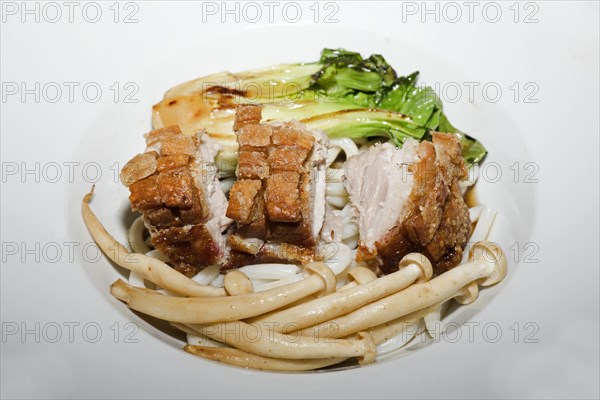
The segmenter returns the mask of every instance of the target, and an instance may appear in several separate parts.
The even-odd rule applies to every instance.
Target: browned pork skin
[[[121,180],[130,190],[130,199],[132,211],[141,211],[145,223],[151,234],[151,239],[156,248],[166,255],[176,270],[188,276],[193,276],[203,267],[222,262],[224,243],[221,231],[229,222],[224,214],[226,199],[211,168],[205,168],[212,161],[210,152],[201,141],[201,135],[191,136],[183,135],[177,126],[171,126],[150,132],[146,138],[147,148],[145,153],[137,155],[126,164],[121,172]]]
[[[319,180],[315,173],[325,158],[324,147],[304,126],[296,122],[277,124],[260,124],[261,108],[257,106],[243,106],[238,108],[234,127],[239,145],[237,179],[230,192],[227,216],[237,222],[237,232],[229,237],[228,244],[232,247],[227,268],[262,262],[289,262],[305,264],[316,259],[315,248],[324,213],[324,190],[317,189],[325,184],[324,179]]]
[[[468,208],[457,185],[468,176],[462,157],[460,143],[454,135],[432,132],[432,142],[426,141],[419,143],[408,139],[401,150],[389,144],[377,145],[362,154],[351,158],[345,165],[345,184],[352,202],[359,214],[359,229],[360,239],[357,260],[365,262],[375,270],[386,274],[395,271],[401,258],[412,251],[423,253],[429,258],[438,273],[458,265],[471,230]]]

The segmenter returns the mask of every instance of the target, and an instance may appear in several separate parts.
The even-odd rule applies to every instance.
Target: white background
[[[258,3],[264,15],[258,23],[245,22],[242,6],[239,24],[232,15],[206,14],[215,7],[189,2],[136,2],[134,7],[120,4],[116,23],[113,2],[100,3],[102,17],[94,24],[95,11],[77,3],[70,23],[67,5],[57,2],[63,16],[55,23],[56,10],[37,5],[39,12],[23,15],[21,2],[2,2],[1,77],[3,88],[0,117],[2,170],[1,217],[2,250],[1,283],[1,398],[26,397],[157,397],[339,397],[343,398],[388,397],[599,397],[599,347],[599,175],[599,3],[549,2],[523,3],[497,2],[503,16],[494,24],[494,9],[483,15],[484,2],[477,6],[470,22],[467,5],[457,2],[463,16],[453,24],[456,13],[439,2],[437,15],[424,13],[422,2],[338,2],[333,6],[318,5],[320,12],[316,23],[313,3],[300,3],[301,20],[292,24],[293,9],[286,16],[276,7],[275,24],[292,33],[313,29],[331,32],[315,41],[299,34],[287,43],[245,41],[245,29],[261,29],[269,22],[265,3]],[[24,253],[22,249],[49,244],[89,240],[72,237],[69,220],[78,214],[68,179],[35,181],[35,175],[7,174],[10,168],[55,162],[59,164],[75,160],[86,142],[86,134],[111,110],[133,110],[129,115],[116,111],[114,127],[124,115],[139,124],[138,138],[149,126],[149,106],[159,100],[162,92],[144,87],[143,82],[155,76],[163,90],[183,80],[226,69],[233,70],[298,60],[297,47],[310,48],[316,60],[320,48],[344,45],[343,31],[350,28],[400,40],[434,55],[441,64],[417,66],[423,72],[444,70],[446,63],[482,85],[493,81],[503,89],[502,98],[494,104],[477,92],[472,102],[464,92],[459,102],[447,104],[448,114],[456,113],[468,129],[470,113],[501,106],[518,127],[523,142],[514,143],[515,152],[524,147],[539,169],[531,204],[533,224],[529,240],[540,248],[532,263],[524,263],[495,299],[472,320],[478,324],[473,341],[441,342],[404,358],[352,371],[306,375],[264,374],[207,363],[175,350],[141,329],[135,335],[136,343],[125,343],[127,318],[97,290],[79,262],[70,262],[65,255],[56,263]],[[9,93],[24,81],[29,88],[57,81],[63,88],[62,98],[53,104],[54,92],[25,95]],[[385,54],[399,72],[411,72],[410,51],[387,49]],[[513,82],[535,84],[534,104],[514,97]],[[204,54],[200,41],[219,41],[240,32],[236,41],[226,40],[220,52]],[[96,104],[81,94],[81,86],[94,81],[104,92]],[[495,343],[484,339],[481,326],[491,322],[502,328],[502,338]],[[124,102],[124,85],[131,81],[139,87],[134,105]],[[134,154],[135,149],[119,149],[119,143],[107,143],[98,153]],[[88,343],[95,330],[82,334],[82,326],[93,321],[103,334],[97,343]],[[525,343],[526,325],[536,327],[535,343]],[[185,64],[190,54],[202,54],[203,65]],[[47,338],[54,335],[53,323],[60,326],[62,337],[54,344]],[[64,82],[77,82],[71,103]],[[387,48],[384,40],[372,43],[372,53]],[[337,23],[324,24],[323,18],[334,10]],[[17,244],[20,253],[9,256],[7,244]],[[110,87],[116,81],[121,89],[116,101]],[[34,333],[21,336],[23,327],[40,333],[39,344]],[[73,344],[68,339],[68,323],[74,323]],[[136,23],[123,23],[124,17],[133,11]],[[158,65],[188,74],[170,77],[172,70]],[[445,83],[451,73],[435,76]],[[16,326],[20,332],[8,334]]]

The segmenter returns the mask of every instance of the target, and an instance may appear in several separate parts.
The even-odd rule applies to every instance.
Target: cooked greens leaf
[[[363,109],[358,109],[354,110],[344,110],[315,116],[302,120],[310,129],[320,129],[324,131],[331,137],[348,137],[353,138],[386,137],[394,140],[397,145],[401,145],[407,138],[411,138],[421,140],[426,133],[426,129],[413,121],[408,117],[402,114],[388,111]]]
[[[232,128],[234,115],[227,111],[237,104],[263,104],[263,118],[272,121],[301,120],[313,127],[319,127],[334,137],[365,138],[375,136],[392,138],[397,145],[401,145],[408,136],[421,140],[431,140],[430,130],[453,133],[459,136],[463,147],[463,156],[468,166],[482,160],[488,151],[475,139],[461,132],[450,123],[443,111],[442,101],[431,87],[418,84],[418,72],[399,77],[396,72],[381,55],[372,55],[365,59],[359,53],[340,49],[323,49],[319,62],[282,65],[235,74],[221,73],[197,79],[172,89],[165,97],[165,101],[178,96],[189,96],[195,99],[180,102],[182,107],[195,101],[199,92],[211,111],[207,116],[198,118],[187,129],[219,129],[218,136],[230,141],[234,139]],[[164,109],[174,113],[179,112],[169,103]],[[191,113],[181,110],[185,116]]]
[[[486,148],[476,139],[468,135],[463,133],[453,126],[448,120],[445,114],[442,113],[440,119],[438,130],[442,132],[453,133],[459,136],[462,146],[462,155],[465,161],[465,165],[469,166],[481,162],[487,153]]]

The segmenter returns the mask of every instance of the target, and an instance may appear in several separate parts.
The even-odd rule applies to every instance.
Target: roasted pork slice
[[[326,155],[325,137],[318,132],[308,131],[305,126],[295,121],[283,123],[260,123],[260,106],[244,106],[237,109],[235,127],[239,148],[236,174],[238,179],[232,187],[226,216],[236,221],[237,230],[235,235],[231,235],[228,241],[231,251],[228,267],[261,262],[296,262],[305,263],[316,259],[316,245],[323,221],[325,209],[325,176],[324,172]]]
[[[200,134],[193,137],[183,135],[177,126],[171,126],[150,132],[146,137],[147,147],[145,153],[137,155],[128,162],[121,171],[121,182],[130,189],[131,210],[141,212],[155,247],[167,256],[174,268],[189,276],[194,276],[202,267],[223,263],[225,240],[221,232],[233,222],[225,216],[227,201],[218,181],[213,163],[215,154],[215,149],[211,142]]]
[[[390,273],[397,269],[399,261],[409,252],[417,251],[426,255],[434,265],[438,273],[458,265],[462,257],[462,252],[470,234],[471,227],[468,210],[457,184],[468,176],[461,154],[460,141],[453,135],[433,132],[431,141],[419,142],[410,139],[399,149],[388,143],[374,145],[367,151],[348,160],[345,165],[345,184],[350,200],[358,214],[359,242],[356,261],[363,261],[380,273]]]

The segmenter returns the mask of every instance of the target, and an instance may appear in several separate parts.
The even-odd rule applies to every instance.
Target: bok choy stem
[[[154,106],[154,127],[178,123],[184,132],[191,134],[203,128],[216,140],[230,143],[235,136],[232,127],[235,116],[234,109],[239,104],[262,104],[264,121],[287,121],[295,119],[307,124],[310,128],[321,129],[332,137],[347,137],[356,140],[379,136],[391,139],[399,146],[409,137],[419,140],[429,140],[431,130],[457,134],[463,146],[463,157],[468,167],[483,160],[487,151],[479,141],[455,128],[444,113],[442,101],[430,87],[418,85],[418,72],[399,77],[396,72],[381,55],[372,55],[365,59],[358,53],[340,49],[323,49],[319,62],[281,65],[236,74],[224,72],[196,79],[177,86],[169,91],[162,102]],[[236,152],[228,148],[221,157],[229,170],[235,163]]]

